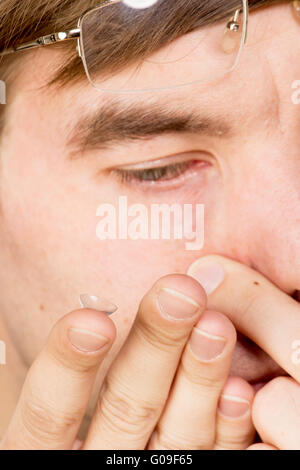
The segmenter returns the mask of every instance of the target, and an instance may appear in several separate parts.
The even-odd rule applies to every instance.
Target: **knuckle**
[[[252,412],[254,423],[257,426],[264,422],[265,417],[271,413],[272,415],[274,410],[273,408],[275,402],[280,402],[280,394],[282,397],[282,393],[286,384],[286,377],[277,377],[269,382],[262,388],[256,393],[253,404],[252,408]]]
[[[178,371],[180,373],[182,373],[186,380],[194,385],[197,385],[203,389],[208,391],[210,394],[214,392],[219,393],[223,386],[224,379],[217,377],[213,374],[209,375],[209,365],[207,365],[208,369],[207,371],[207,375],[203,375],[199,366],[194,368],[188,360],[183,360],[180,365]]]
[[[79,414],[75,412],[71,414],[67,414],[58,410],[54,409],[54,407],[41,401],[38,397],[33,395],[33,394],[23,402],[21,408],[21,417],[22,423],[29,436],[36,440],[43,442],[53,442],[64,436],[66,432],[78,426],[79,419]]]
[[[298,392],[299,385],[290,377],[281,376],[272,380],[261,389],[255,396],[253,406],[252,413],[254,426],[263,437],[272,435],[274,424],[279,421],[284,413],[288,415],[293,416],[294,422],[300,421],[300,404]],[[278,428],[277,433],[281,432]]]
[[[266,395],[275,394],[281,393],[285,387],[287,383],[288,378],[287,380],[285,377],[276,377],[268,382],[259,392],[263,392],[260,394],[266,398]]]
[[[290,377],[280,376],[273,379],[257,392],[254,399],[253,408],[256,413],[258,412],[269,411],[272,406],[276,403],[280,403],[284,402],[289,395],[291,390],[292,380]]]
[[[88,355],[84,355],[80,353],[76,355],[72,353],[72,358],[71,358],[64,354],[62,354],[60,350],[55,348],[47,348],[48,356],[47,360],[50,359],[57,367],[62,368],[75,376],[87,373],[99,365],[99,361],[97,357],[91,357]]]
[[[97,404],[98,409],[97,412],[101,418],[102,422],[107,428],[114,433],[116,432],[129,433],[133,436],[146,437],[149,435],[153,427],[153,423],[155,423],[158,418],[160,407],[154,404],[145,402],[139,399],[132,397],[130,392],[126,391],[125,387],[119,388],[113,387],[109,384],[107,384],[105,392]]]
[[[172,433],[168,432],[168,433],[162,431],[156,430],[154,441],[151,445],[155,451],[155,449],[164,450],[208,450],[212,448],[214,439],[214,434],[209,435],[206,431],[203,436],[187,436],[183,435],[178,432],[174,431]]]
[[[263,386],[260,390],[256,393],[254,403],[255,401],[257,406],[258,405],[262,404],[264,406],[267,404],[271,397],[272,398],[279,393],[281,393],[286,383],[286,379],[283,377],[276,377]]]
[[[154,325],[152,325],[144,321],[139,321],[136,325],[134,332],[144,344],[150,345],[156,349],[163,351],[169,352],[176,351],[184,345],[187,339],[188,332],[186,332],[182,328],[179,332],[171,327],[168,329],[156,329]]]
[[[254,311],[261,310],[261,301],[260,301],[262,294],[260,290],[260,289],[255,290],[251,289],[245,289],[242,296],[241,297],[241,304],[237,303],[235,307],[238,312],[240,317],[242,317],[246,322],[247,318],[251,318]]]
[[[250,430],[239,433],[241,434],[235,434],[228,432],[228,433],[217,436],[217,442],[215,446],[215,450],[228,449],[236,450],[244,448],[252,442],[254,437],[255,432],[253,430]]]
[[[262,389],[257,392],[253,402],[252,409],[253,420],[255,425],[258,426],[261,421],[266,410],[265,405],[267,402],[265,392],[264,390],[262,393]]]

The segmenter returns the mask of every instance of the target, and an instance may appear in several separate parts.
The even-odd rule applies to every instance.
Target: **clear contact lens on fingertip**
[[[81,308],[89,308],[105,312],[108,316],[114,313],[118,308],[115,304],[108,300],[94,295],[86,294],[81,294],[79,297],[79,301]]]

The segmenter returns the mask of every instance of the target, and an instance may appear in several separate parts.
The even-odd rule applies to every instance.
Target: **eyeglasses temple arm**
[[[0,52],[0,56],[3,56],[11,54],[15,52],[31,49],[52,44],[72,39],[80,38],[81,30],[80,28],[75,28],[65,32],[52,33],[52,34],[40,37],[33,41],[30,41],[7,49]],[[246,42],[247,35],[248,17],[249,11],[248,0],[242,0],[246,11],[246,23],[244,35],[243,41]]]
[[[10,48],[2,51],[0,51],[0,56],[8,55],[15,52],[31,49],[52,44],[60,42],[67,40],[79,38],[81,32],[80,28],[76,28],[65,32],[52,33],[52,34],[40,37],[33,41],[27,42]]]
[[[246,20],[245,23],[245,29],[244,33],[243,42],[246,43],[247,39],[248,31],[249,13],[249,4],[248,0],[246,0],[244,1],[245,15]]]

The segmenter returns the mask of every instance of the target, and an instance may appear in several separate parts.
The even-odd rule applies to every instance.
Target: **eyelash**
[[[135,181],[146,183],[153,183],[163,181],[169,181],[177,178],[184,174],[192,165],[193,161],[187,161],[159,167],[137,170],[132,170],[116,169],[113,171],[120,179],[122,183],[129,183]]]

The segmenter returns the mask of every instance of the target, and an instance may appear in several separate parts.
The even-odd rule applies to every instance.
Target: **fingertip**
[[[139,306],[138,319],[142,322],[151,323],[153,326],[165,329],[173,328],[178,329],[179,324],[185,323],[187,328],[196,322],[206,307],[206,295],[203,289],[197,281],[184,274],[171,274],[163,277],[154,283],[152,287],[144,296]]]
[[[198,321],[195,327],[212,335],[222,337],[235,343],[237,336],[236,330],[233,324],[228,317],[221,313],[217,311],[211,310],[205,310]]]
[[[236,376],[230,376],[227,381],[225,385],[222,393],[225,393],[229,395],[235,395],[240,397],[251,402],[253,401],[255,394],[255,392],[252,386],[244,379],[240,377]]]
[[[159,279],[154,285],[154,290],[157,291],[163,288],[170,288],[182,293],[187,296],[194,300],[199,305],[204,308],[207,302],[207,297],[205,291],[198,281],[192,277],[185,274],[169,274]]]
[[[87,329],[92,331],[97,334],[101,334],[106,337],[111,341],[114,341],[116,334],[116,328],[115,324],[109,315],[108,317],[106,312],[93,309],[89,308],[82,308],[73,311],[66,315],[64,319],[65,323],[64,328],[72,328]]]
[[[258,451],[263,450],[278,450],[278,449],[270,445],[262,443],[257,443],[248,447],[246,450],[254,450]]]
[[[218,411],[220,414],[229,418],[237,419],[246,417],[247,419],[250,415],[250,411],[252,403],[254,396],[254,391],[250,384],[243,379],[239,377],[229,377],[222,391],[219,401],[218,407]]]
[[[97,364],[102,356],[107,353],[115,339],[116,335],[116,328],[113,321],[103,312],[91,309],[79,309],[71,312],[62,317],[54,326],[50,334],[49,339],[46,345],[46,349],[61,362],[69,364],[71,368],[77,360],[79,366],[83,360],[83,365],[88,367],[93,364]],[[85,363],[84,356],[87,356],[87,364]],[[88,356],[96,356],[94,359]]]

